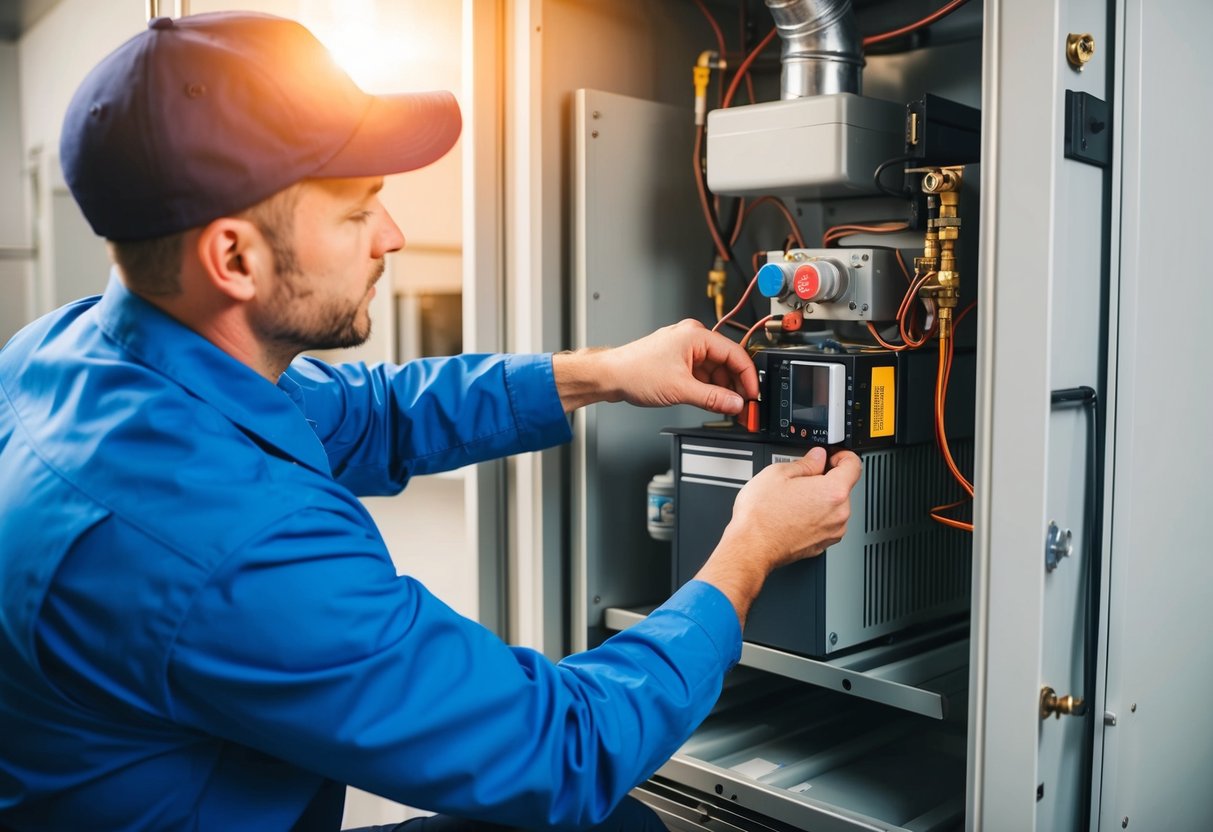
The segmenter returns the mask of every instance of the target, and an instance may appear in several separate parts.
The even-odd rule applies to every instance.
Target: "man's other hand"
[[[558,391],[566,412],[596,401],[624,401],[637,406],[652,407],[688,404],[719,413],[734,414],[740,412],[746,399],[756,399],[758,395],[756,370],[748,354],[737,344],[721,334],[711,332],[698,321],[687,319],[620,347],[557,354],[552,361]]]

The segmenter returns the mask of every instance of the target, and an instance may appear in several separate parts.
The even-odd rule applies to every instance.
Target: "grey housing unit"
[[[964,613],[969,605],[971,574],[970,540],[966,533],[934,523],[927,515],[932,506],[958,501],[962,496],[932,444],[917,444],[864,452],[863,472],[852,497],[852,519],[844,539],[820,556],[784,567],[769,580],[750,611],[746,627],[747,641],[810,656],[826,656],[911,627]],[[805,449],[740,438],[706,430],[672,431],[675,490],[674,587],[691,580],[714,549],[729,520],[738,489],[767,465],[799,457]],[[962,468],[971,464],[972,442],[966,441],[955,447]]]

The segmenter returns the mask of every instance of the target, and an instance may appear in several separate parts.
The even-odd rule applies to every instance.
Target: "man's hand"
[[[640,407],[690,404],[713,412],[733,414],[741,411],[745,400],[758,398],[757,375],[752,360],[740,346],[724,336],[710,331],[697,321],[687,319],[620,347],[556,354],[552,360],[557,388],[566,413],[596,401],[624,401]]]
[[[842,538],[850,513],[850,494],[862,471],[860,459],[851,451],[838,451],[827,461],[825,448],[812,448],[801,460],[767,466],[740,491],[734,505],[732,518],[715,550],[696,577],[718,587],[732,601],[743,627],[751,604],[771,572],[778,567],[819,554]]]

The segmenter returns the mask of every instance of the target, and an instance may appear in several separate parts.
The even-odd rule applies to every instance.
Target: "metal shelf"
[[[740,664],[767,672],[936,719],[944,719],[949,713],[950,699],[967,690],[969,650],[968,623],[960,623],[891,644],[881,644],[833,658],[814,659],[747,642],[743,643]],[[612,630],[622,630],[643,619],[653,608],[637,609],[608,608],[605,612],[605,626]]]

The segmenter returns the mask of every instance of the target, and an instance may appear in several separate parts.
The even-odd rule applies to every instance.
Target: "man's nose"
[[[375,249],[372,253],[374,260],[383,257],[385,253],[401,250],[405,244],[405,239],[401,231],[389,214],[383,212],[384,221],[378,230],[375,241]]]

